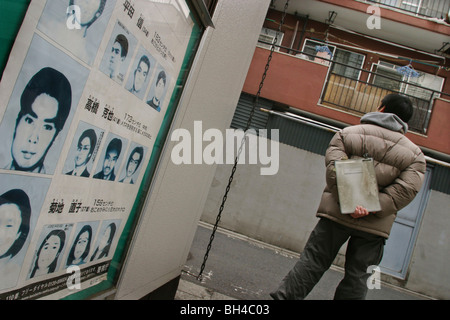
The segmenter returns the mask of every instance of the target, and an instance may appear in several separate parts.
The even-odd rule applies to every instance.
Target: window
[[[333,63],[331,70],[332,73],[349,78],[355,80],[359,80],[360,69],[362,68],[365,56],[361,54],[352,52],[345,50],[341,49],[337,49],[333,61],[337,62],[339,63]]]
[[[442,89],[444,78],[419,71],[415,72],[419,75],[414,77],[410,75],[399,73],[398,70],[403,67],[383,61],[379,61],[379,63],[374,65],[374,71],[372,84],[378,87],[389,90],[391,92],[398,92],[406,95],[412,100],[415,110],[413,117],[408,124],[411,130],[422,133],[426,133],[433,106],[433,99],[440,96],[440,92]]]
[[[415,77],[404,75],[398,72],[398,69],[402,66],[395,65],[381,60],[378,65],[374,65],[375,69],[375,74],[373,80],[373,84],[375,85],[392,91],[404,93],[413,97],[428,101],[440,95],[437,92],[441,91],[444,79],[441,77],[430,74],[424,72],[418,71],[419,76]]]
[[[400,92],[401,90],[401,82],[403,78],[401,74],[396,71],[396,67],[394,65],[380,61],[378,65],[374,65],[376,69],[373,82],[374,85],[393,91]]]
[[[265,42],[263,43],[259,42],[259,46],[267,49],[271,49],[271,45],[274,44],[275,39],[277,31],[263,27],[259,36],[258,42],[259,41]],[[275,44],[276,45],[280,46],[281,45],[284,34],[285,33],[280,32],[278,35],[277,40]],[[274,51],[279,51],[279,47],[275,47]]]
[[[302,57],[316,62],[320,62],[326,65],[329,65],[329,61],[322,59],[332,59],[333,62],[331,68],[331,73],[341,76],[356,80],[359,78],[360,70],[362,68],[365,56],[361,54],[338,48],[332,45],[329,45],[322,42],[307,39],[304,44]],[[324,46],[328,47],[328,51],[324,50]]]
[[[329,61],[322,59],[331,59],[334,54],[336,47],[335,47],[331,45],[327,45],[329,52],[325,51],[319,51],[316,49],[325,47],[325,43],[317,41],[307,39],[304,44],[303,50],[301,51],[305,54],[301,54],[300,57],[311,60],[312,61],[319,62],[326,65],[329,65]]]

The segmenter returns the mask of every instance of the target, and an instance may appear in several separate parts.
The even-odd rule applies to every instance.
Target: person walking
[[[345,274],[335,291],[334,300],[358,300],[365,299],[367,292],[368,267],[379,264],[382,258],[385,242],[389,235],[398,211],[410,203],[419,191],[423,182],[426,169],[426,161],[421,149],[405,136],[408,128],[407,123],[413,115],[413,107],[409,98],[398,94],[389,94],[382,99],[381,105],[376,112],[368,113],[362,117],[359,125],[347,127],[334,135],[326,151],[325,159],[326,167],[326,185],[316,215],[320,219],[312,232],[298,261],[292,269],[284,278],[278,288],[270,294],[273,299],[278,300],[304,299],[319,281],[323,274],[331,265],[342,245],[348,240],[345,258]],[[361,206],[357,206],[352,214],[341,214],[336,179],[335,161],[367,157],[372,157],[379,191],[380,211],[372,212]]]

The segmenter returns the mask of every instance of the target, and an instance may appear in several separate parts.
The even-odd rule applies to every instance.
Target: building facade
[[[409,125],[408,138],[421,147],[427,158],[427,175],[421,191],[410,205],[399,212],[386,248],[381,267],[384,280],[398,286],[438,298],[449,298],[448,250],[450,226],[447,209],[450,203],[450,130],[447,124],[450,120],[450,85],[449,40],[450,30],[448,1],[379,1],[323,0],[290,1],[281,33],[277,33],[283,14],[285,1],[272,1],[263,27],[231,126],[235,128],[244,128],[254,102],[272,44],[276,40],[274,51],[264,83],[252,126],[258,129],[278,129],[280,144],[280,168],[276,176],[262,177],[249,166],[242,170],[236,183],[237,190],[230,198],[236,197],[222,223],[224,227],[290,250],[301,252],[316,221],[315,214],[324,185],[324,155],[328,142],[336,131],[350,125],[358,124],[361,116],[377,109],[384,95],[395,92],[407,95],[414,103],[415,113]],[[219,167],[202,217],[205,221],[213,223],[214,209],[219,203],[227,170]],[[343,266],[344,247],[334,264]]]

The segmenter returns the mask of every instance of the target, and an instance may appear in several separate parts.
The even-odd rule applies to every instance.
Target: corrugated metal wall
[[[241,94],[241,96],[231,123],[231,128],[236,129],[245,129],[256,97],[246,94]],[[259,108],[262,107],[268,109],[272,109],[273,102],[260,98],[258,101],[258,105],[255,110],[250,128],[253,129],[264,129],[267,127],[268,117],[268,113],[260,111]]]
[[[268,129],[279,129],[279,138],[280,142],[305,150],[318,154],[324,155],[330,141],[334,134],[334,133],[325,130],[292,120],[273,115],[269,117],[268,125]]]
[[[273,107],[273,102],[260,98],[258,105],[253,118],[251,128],[260,129],[268,129],[268,133],[270,138],[270,129],[279,129],[279,142],[318,154],[324,155],[329,142],[334,134],[325,130],[275,115],[271,115],[258,109],[261,107],[271,110]],[[254,97],[247,94],[242,94],[239,101],[231,124],[231,128],[238,129],[244,129],[254,103]]]
[[[436,165],[433,169],[431,182],[430,183],[430,187],[433,191],[434,190],[442,192],[446,194],[450,194],[450,168],[438,165]]]

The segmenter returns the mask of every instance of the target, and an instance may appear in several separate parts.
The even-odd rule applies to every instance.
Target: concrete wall
[[[259,165],[242,165],[238,166],[219,225],[220,227],[231,230],[260,241],[300,253],[317,221],[315,215],[325,183],[325,172],[324,157],[304,150],[280,144],[280,161],[278,174],[271,176],[260,176]],[[449,240],[450,220],[447,215],[450,204],[450,195],[435,191],[431,191],[427,207],[424,213],[406,279],[400,280],[383,274],[382,280],[397,286],[440,299],[450,299],[450,269]],[[209,194],[201,220],[214,225],[231,170],[231,165],[218,166]],[[345,243],[334,262],[338,266],[344,267]]]
[[[260,176],[260,165],[238,165],[221,219],[220,226],[273,245],[297,252],[302,251],[311,231],[317,222],[315,215],[325,184],[325,157],[280,143],[279,149],[280,155],[279,172],[275,175]],[[202,221],[214,224],[231,171],[232,165],[218,166],[211,188],[202,217]]]
[[[140,298],[180,275],[194,237],[197,226],[215,171],[215,166],[207,165],[190,165],[176,166],[171,160],[170,155],[175,142],[167,141],[154,181],[119,279],[115,299],[136,299]],[[208,28],[203,37],[192,69],[181,99],[172,129],[183,128],[193,132],[194,121],[203,120],[203,130],[210,128],[224,129],[228,127],[236,107],[270,1],[252,0],[241,1],[219,0],[213,19],[215,29]]]

